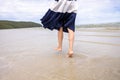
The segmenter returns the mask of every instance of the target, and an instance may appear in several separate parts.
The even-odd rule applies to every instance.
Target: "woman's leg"
[[[68,34],[69,40],[69,48],[68,53],[68,57],[72,57],[73,53],[73,49],[74,39],[74,32],[70,29],[68,27],[69,36]]]
[[[62,50],[62,46],[63,36],[63,29],[62,26],[58,32],[58,47],[56,49],[57,51],[61,51]]]

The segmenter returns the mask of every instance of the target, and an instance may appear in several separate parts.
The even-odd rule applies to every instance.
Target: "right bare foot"
[[[67,57],[72,58],[73,56],[73,51],[69,52],[68,51]]]

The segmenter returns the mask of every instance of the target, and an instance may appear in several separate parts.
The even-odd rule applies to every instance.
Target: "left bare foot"
[[[60,51],[62,51],[62,48],[55,48],[55,50]]]

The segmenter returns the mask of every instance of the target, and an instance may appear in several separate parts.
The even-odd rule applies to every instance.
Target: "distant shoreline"
[[[39,27],[37,26],[41,27],[41,24],[35,23],[36,22],[32,22],[18,21],[10,21],[4,20],[0,20],[0,29],[9,29],[22,28],[26,28],[37,27],[35,26]]]
[[[0,20],[0,29],[12,29],[25,28],[31,28],[38,27],[42,27],[42,25],[38,23],[33,22],[19,21],[12,21],[4,20]],[[103,28],[110,29],[119,30],[120,28],[120,22],[113,22],[115,23],[110,23],[96,24],[88,24],[80,25],[76,25],[76,29],[83,28]]]

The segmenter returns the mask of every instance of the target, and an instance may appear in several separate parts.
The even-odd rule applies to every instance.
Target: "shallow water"
[[[120,31],[102,31],[97,29],[91,30],[77,30],[75,34],[74,54],[74,58],[66,58],[68,46],[68,34],[64,33],[63,47],[63,51],[61,52],[54,51],[55,46],[56,48],[57,38],[57,31],[50,31],[46,29],[34,28],[25,28],[23,29],[12,29],[0,30],[0,80],[120,80],[120,43],[119,45],[120,39]]]

